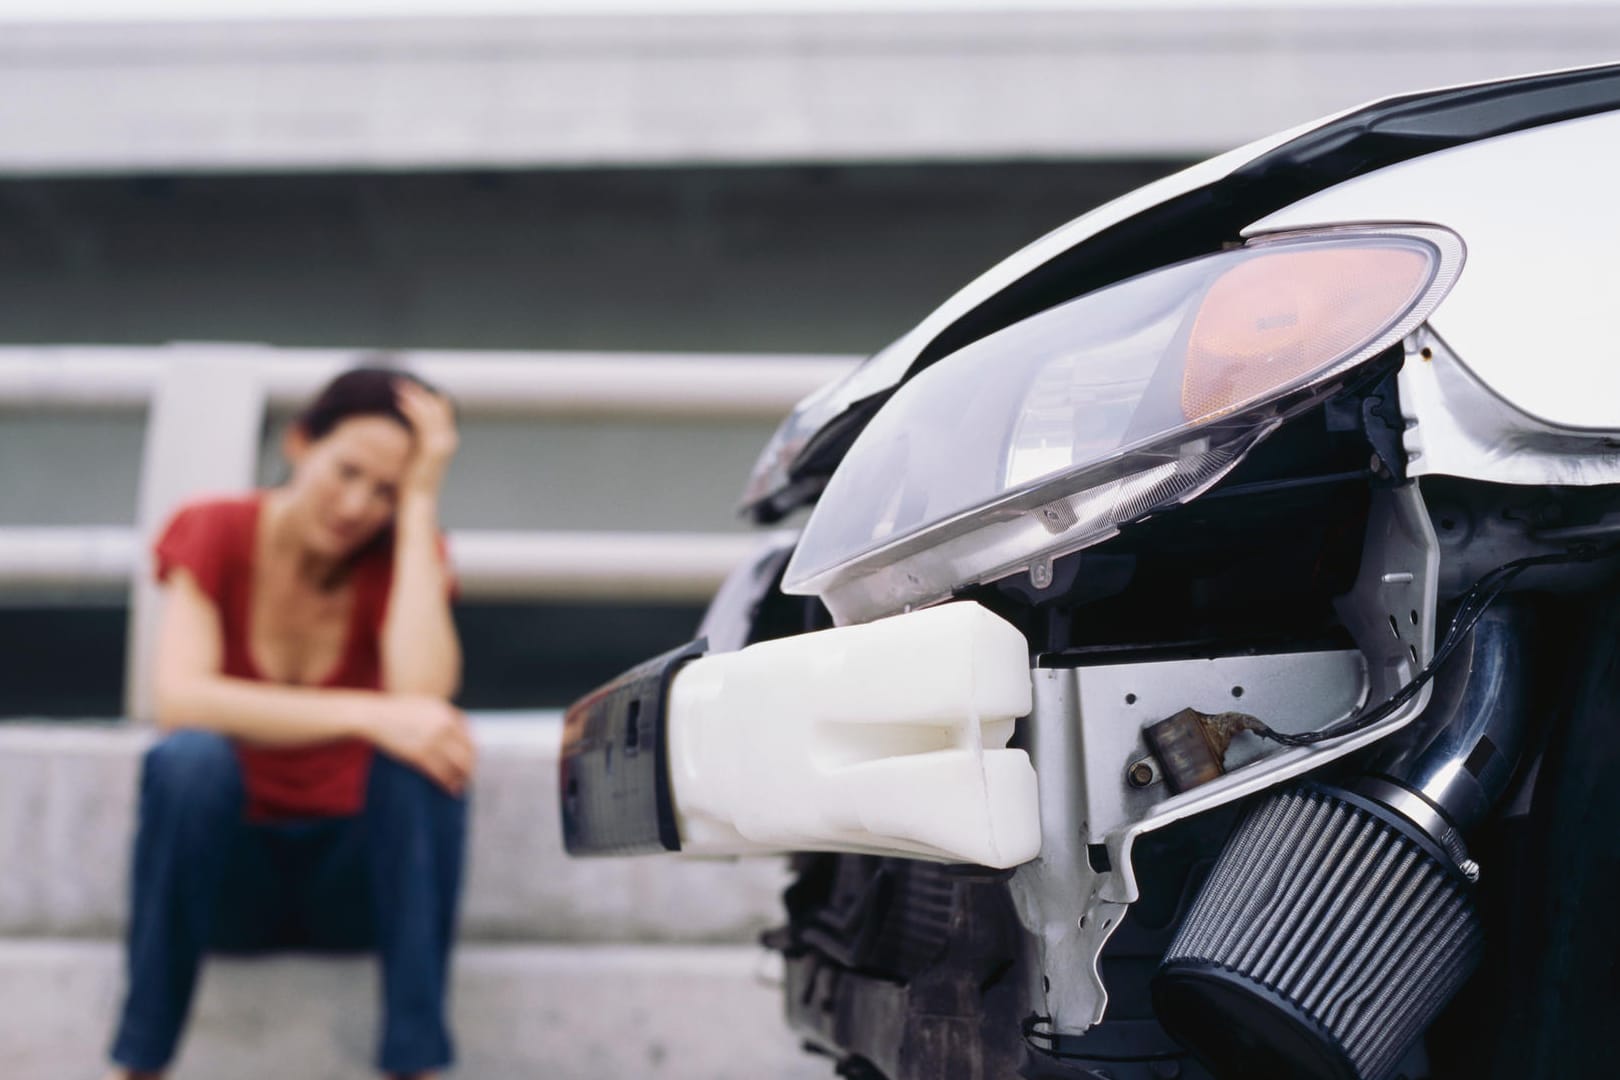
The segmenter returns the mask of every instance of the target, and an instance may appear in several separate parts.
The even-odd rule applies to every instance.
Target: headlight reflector
[[[1420,248],[1401,246],[1341,246],[1274,249],[1232,266],[1209,286],[1190,332],[1182,391],[1182,412],[1188,423],[1198,423],[1229,412],[1338,362],[1411,306],[1429,281],[1434,259]]]

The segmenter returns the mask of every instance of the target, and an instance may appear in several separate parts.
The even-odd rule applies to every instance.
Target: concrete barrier
[[[458,1046],[458,1076],[482,1080],[821,1080],[833,1075],[831,1062],[804,1054],[780,1018],[780,990],[760,978],[760,950],[736,946],[473,946],[458,950],[454,968],[453,1023]],[[177,1080],[300,1078],[304,1080],[359,1080],[370,1077],[377,1009],[374,966],[370,960],[284,956],[266,959],[209,960],[191,1025],[172,1076]],[[0,940],[0,1072],[9,1080],[93,1080],[101,1076],[121,984],[120,948],[111,941]]]
[[[461,945],[454,956],[453,1007],[461,1076],[489,1080],[599,1080],[626,1076],[673,1080],[805,1080],[832,1075],[829,1062],[804,1055],[781,1020],[780,990],[759,975],[772,958],[750,942],[778,920],[786,867],[781,859],[707,863],[666,857],[570,860],[561,851],[556,795],[557,717],[476,717],[481,766],[474,796]],[[93,1080],[101,1075],[123,977],[119,937],[127,905],[127,871],[140,757],[155,733],[124,725],[0,724],[0,1075],[7,1080]],[[299,1078],[349,1080],[369,1076],[377,1010],[375,961],[368,957],[318,957],[290,953],[251,959],[210,958],[175,1076],[179,1080]]]
[[[669,857],[573,860],[562,853],[556,793],[556,759],[560,727],[555,717],[476,718],[481,766],[474,795],[462,927],[464,939],[489,941],[646,942],[752,942],[761,930],[780,921],[780,893],[787,880],[781,859],[706,862]],[[0,724],[0,937],[108,938],[120,933],[127,907],[127,874],[140,755],[154,734],[127,726]]]

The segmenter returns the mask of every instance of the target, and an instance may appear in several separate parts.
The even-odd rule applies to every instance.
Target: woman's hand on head
[[[459,709],[440,698],[414,694],[386,694],[380,700],[380,711],[369,733],[371,741],[381,751],[420,771],[453,795],[461,795],[474,774],[476,755],[467,718]]]
[[[437,495],[449,464],[460,443],[452,407],[448,399],[409,379],[399,378],[394,383],[398,406],[412,427],[415,443],[403,487],[408,492]]]

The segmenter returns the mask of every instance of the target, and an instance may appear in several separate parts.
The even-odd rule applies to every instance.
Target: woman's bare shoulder
[[[252,491],[198,495],[186,500],[175,506],[168,514],[162,531],[166,532],[178,526],[193,528],[204,528],[211,532],[226,529],[233,531],[251,527],[256,519],[263,492]]]
[[[213,515],[242,515],[256,512],[265,494],[261,489],[242,492],[204,493],[187,499],[176,505],[171,516],[189,512]]]

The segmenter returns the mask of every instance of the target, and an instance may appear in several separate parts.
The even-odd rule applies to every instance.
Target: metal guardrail
[[[487,600],[595,600],[702,601],[711,596],[726,574],[759,546],[758,535],[736,534],[456,530],[449,537],[451,561],[464,598]],[[142,543],[137,529],[98,527],[0,528],[0,590],[113,589],[127,587],[141,570]]]
[[[131,527],[0,527],[0,591],[37,588],[58,589],[104,589],[127,586],[136,570],[137,531]]]
[[[149,669],[161,597],[149,573],[146,540],[179,503],[202,492],[243,489],[253,484],[264,413],[303,401],[339,370],[379,354],[352,350],[293,350],[241,345],[179,345],[153,348],[0,348],[0,414],[22,410],[147,410],[148,417],[135,524],[129,528],[0,528],[0,589],[129,589],[130,615],[126,712],[138,720],[149,713]],[[853,368],[849,357],[433,352],[390,352],[385,359],[447,389],[467,414],[547,417],[766,418],[780,416],[803,396]],[[453,564],[469,599],[704,600],[759,541],[751,534],[557,531],[511,532],[469,530],[450,535]]]
[[[260,384],[271,408],[286,408],[306,399],[333,374],[364,359],[381,356],[447,390],[464,411],[483,415],[735,418],[776,418],[786,413],[800,398],[854,368],[856,357],[766,353],[753,355],[414,351],[393,353],[231,346],[183,345],[158,348],[0,348],[0,409],[127,410],[147,407],[174,358],[227,350]]]
[[[729,419],[778,417],[808,393],[854,368],[854,358],[838,356],[550,353],[411,351],[385,354],[350,350],[281,349],[263,346],[189,344],[163,347],[0,347],[0,410],[145,410],[158,395],[176,363],[205,364],[211,380],[228,367],[222,386],[252,394],[237,410],[230,427],[247,428],[241,417],[300,403],[337,372],[369,357],[386,359],[448,390],[465,414]],[[471,598],[704,600],[756,543],[751,535],[638,532],[508,532],[467,530],[451,535],[452,556],[466,596]],[[138,527],[0,528],[0,588],[122,588],[142,571],[144,554]],[[218,393],[197,394],[210,418],[222,411]],[[153,486],[155,440],[150,438],[143,487]]]

